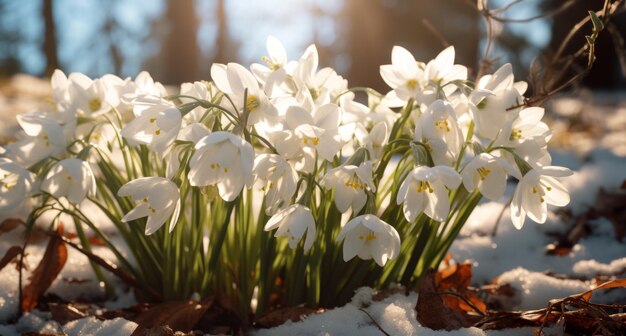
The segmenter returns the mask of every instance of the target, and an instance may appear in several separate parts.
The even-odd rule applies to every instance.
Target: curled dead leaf
[[[11,246],[0,261],[0,270],[1,270],[18,256],[22,252],[22,248],[18,246]]]
[[[22,290],[22,298],[20,306],[23,312],[28,312],[36,307],[40,298],[50,286],[56,278],[64,266],[67,260],[67,248],[62,240],[57,236],[52,236],[49,241],[43,256],[38,265],[33,272],[28,283]],[[59,235],[61,235],[62,227],[59,227]]]

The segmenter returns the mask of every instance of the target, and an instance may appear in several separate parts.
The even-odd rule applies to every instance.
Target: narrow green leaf
[[[595,33],[599,32],[604,29],[604,25],[603,23],[598,17],[594,11],[588,11],[589,14],[593,25],[593,32]]]

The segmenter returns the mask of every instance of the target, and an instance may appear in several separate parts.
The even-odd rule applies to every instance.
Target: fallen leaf
[[[36,307],[40,298],[50,286],[56,278],[64,266],[67,260],[67,248],[62,240],[57,236],[52,236],[49,241],[46,249],[40,262],[31,275],[29,283],[24,287],[21,305],[21,311],[28,312]],[[62,227],[59,225],[59,235],[62,235]]]
[[[467,327],[471,325],[463,316],[447,307],[435,287],[435,271],[429,270],[425,275],[419,291],[417,303],[415,308],[417,313],[417,319],[421,325],[436,330],[440,330],[444,329],[449,331]]]
[[[71,321],[78,319],[89,316],[85,313],[76,308],[74,305],[70,304],[48,303],[48,307],[50,311],[53,320],[63,325]]]
[[[13,260],[16,256],[20,255],[22,251],[21,247],[17,246],[11,246],[7,251],[4,256],[0,261],[0,270],[1,270]]]
[[[149,308],[134,319],[138,326],[132,335],[144,335],[146,331],[154,327],[164,326],[168,326],[173,330],[187,332],[192,330],[211,306],[214,300],[206,300],[205,302],[189,301],[174,301],[162,303]]]
[[[462,264],[454,264],[439,272],[435,276],[435,286],[439,291],[443,291],[453,289],[460,291],[464,290],[470,285],[472,276],[472,263],[464,263]]]
[[[0,235],[2,235],[11,231],[19,226],[24,223],[24,222],[18,219],[10,218],[5,220],[0,224]]]

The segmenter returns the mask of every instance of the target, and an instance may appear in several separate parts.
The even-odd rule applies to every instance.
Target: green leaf
[[[593,32],[595,33],[599,32],[604,29],[604,25],[603,23],[598,17],[594,11],[588,11],[589,14],[593,25]]]
[[[473,150],[475,155],[480,155],[480,154],[485,152],[485,149],[483,145],[477,142],[473,142],[472,144]]]

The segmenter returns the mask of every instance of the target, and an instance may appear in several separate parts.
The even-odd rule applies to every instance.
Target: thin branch
[[[385,331],[377,322],[365,309],[361,308],[359,308],[359,310],[366,314],[371,320],[373,323],[384,335],[389,336],[391,335]]]

